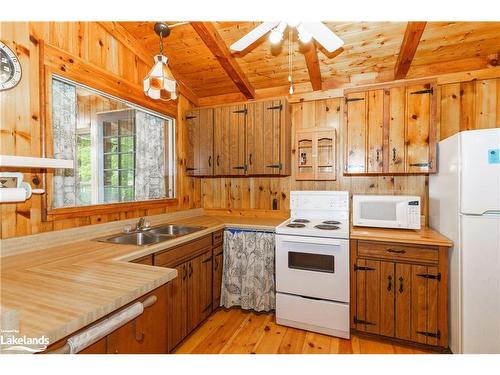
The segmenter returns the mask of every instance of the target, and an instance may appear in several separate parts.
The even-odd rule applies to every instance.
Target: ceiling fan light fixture
[[[299,40],[303,43],[309,43],[312,39],[312,34],[305,30],[301,23],[297,27],[298,34]]]
[[[273,44],[277,44],[281,42],[283,38],[283,33],[276,29],[272,30],[269,36],[269,41]]]

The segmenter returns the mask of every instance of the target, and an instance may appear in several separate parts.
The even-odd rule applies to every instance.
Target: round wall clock
[[[21,79],[22,72],[21,67],[19,60],[13,51],[6,45],[0,41],[0,91],[11,89],[17,85]]]

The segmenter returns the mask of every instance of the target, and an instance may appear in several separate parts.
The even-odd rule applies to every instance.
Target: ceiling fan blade
[[[303,22],[301,24],[305,30],[311,34],[313,38],[325,48],[330,53],[336,50],[344,45],[343,39],[341,39],[322,22]]]
[[[240,52],[244,50],[253,43],[279,24],[279,22],[264,22],[252,30],[230,46],[231,50]]]

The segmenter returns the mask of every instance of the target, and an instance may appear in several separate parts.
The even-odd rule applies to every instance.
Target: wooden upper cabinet
[[[345,132],[344,143],[345,161],[344,170],[345,174],[405,174],[430,173],[436,170],[435,162],[436,144],[436,107],[435,88],[434,84],[428,83],[408,86],[402,85],[361,92],[346,93],[345,116]]]
[[[345,154],[344,158],[345,166],[344,171],[349,174],[366,174],[367,122],[367,92],[346,94],[345,107],[346,114],[345,119]]]
[[[230,163],[229,159],[230,151],[230,141],[229,143],[230,135],[230,107],[218,107],[214,109],[214,175],[230,175]]]
[[[238,105],[229,107],[229,133],[228,137],[229,147],[229,155],[224,156],[227,158],[229,156],[229,169],[231,175],[245,175],[247,171],[245,145],[245,127],[248,110],[246,105]]]
[[[248,111],[246,130],[247,173],[251,175],[286,175],[290,174],[291,133],[288,104],[286,100],[281,99],[279,100],[274,100],[250,103],[247,105]]]
[[[296,133],[296,143],[295,147],[296,153],[296,180],[335,180],[336,176],[336,133],[334,128],[329,129],[325,128],[310,130],[298,130]]]
[[[367,144],[368,148],[367,153],[367,173],[383,173],[383,139],[384,117],[384,90],[374,90],[368,92],[368,102],[367,125]]]
[[[213,175],[214,167],[213,169],[214,161],[213,153],[214,137],[214,118],[213,109],[208,108],[192,110],[186,113],[186,119],[188,130],[188,142],[186,164],[186,171],[188,175],[197,176],[202,176]]]
[[[406,144],[406,171],[409,173],[418,173],[435,171],[435,151],[436,147],[435,118],[436,103],[435,96],[435,87],[429,84],[421,85],[408,86],[406,90],[406,130],[405,134]]]
[[[389,131],[388,138],[387,173],[405,173],[405,114],[406,90],[404,86],[400,86],[398,87],[394,87],[389,90]]]

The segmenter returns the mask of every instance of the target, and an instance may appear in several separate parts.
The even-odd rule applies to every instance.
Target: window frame
[[[173,196],[164,198],[139,201],[133,201],[110,203],[103,203],[81,206],[53,208],[52,204],[53,190],[52,171],[50,170],[42,176],[43,184],[47,193],[42,200],[43,204],[41,215],[42,221],[51,221],[80,218],[89,220],[88,224],[93,223],[92,216],[96,222],[101,222],[101,215],[112,214],[114,220],[127,218],[125,211],[144,211],[140,214],[148,215],[149,210],[156,210],[160,208],[169,211],[169,207],[178,206],[177,190],[178,178],[176,166],[176,118],[169,113],[162,113],[108,93],[101,88],[94,88],[76,80],[74,76],[66,77],[67,70],[56,70],[45,64],[42,68],[43,75],[41,97],[41,101],[45,103],[45,109],[42,116],[44,123],[42,127],[42,155],[53,155],[52,128],[52,80],[56,79],[85,89],[107,98],[123,102],[131,109],[138,110],[165,119],[166,136],[168,132],[167,145],[173,152],[165,152],[165,177],[169,184],[166,193]]]

